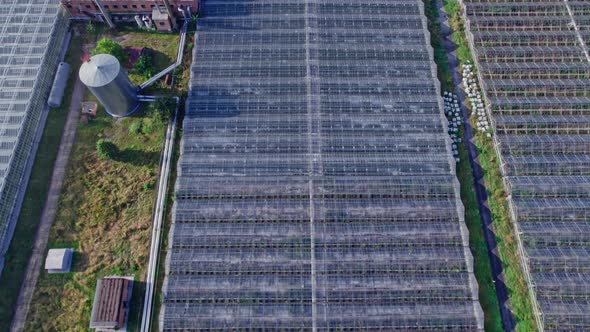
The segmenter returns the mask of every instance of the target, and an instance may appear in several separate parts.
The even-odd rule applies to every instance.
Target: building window
[[[118,7],[118,5],[113,5],[113,8],[117,9]]]
[[[145,8],[145,4],[144,6],[142,3],[141,8]]]
[[[137,6],[136,5],[132,5],[132,8],[137,8]]]
[[[160,27],[161,26],[164,26],[164,22],[159,22]]]
[[[126,5],[122,5],[123,8],[127,9],[129,7]]]

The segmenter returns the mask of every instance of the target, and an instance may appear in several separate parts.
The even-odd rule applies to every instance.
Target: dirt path
[[[437,0],[437,9],[439,13],[439,24],[441,28],[443,37],[443,44],[446,50],[449,64],[456,93],[460,102],[462,114],[464,120],[464,138],[468,151],[469,159],[473,172],[476,195],[489,257],[498,300],[500,306],[500,310],[503,326],[506,331],[510,331],[514,330],[515,326],[514,318],[509,307],[509,301],[507,288],[504,281],[502,264],[497,251],[497,245],[493,231],[491,213],[487,203],[487,192],[483,181],[483,171],[478,159],[478,155],[477,148],[474,143],[474,133],[470,123],[465,101],[465,94],[461,86],[461,75],[459,71],[459,62],[455,54],[456,46],[451,38],[452,31],[450,27],[447,14],[444,10],[442,0]]]
[[[16,308],[11,327],[11,331],[18,332],[23,331],[26,323],[26,318],[40,272],[43,265],[48,241],[49,231],[52,225],[56,215],[59,199],[71,150],[74,142],[80,114],[80,104],[83,98],[85,88],[81,81],[77,78],[74,88],[70,104],[69,111],[55,164],[53,170],[50,186],[41,218],[36,234],[31,256],[29,260],[17,302]]]

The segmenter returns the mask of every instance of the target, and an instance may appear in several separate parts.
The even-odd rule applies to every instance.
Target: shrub
[[[113,159],[119,154],[119,150],[117,146],[112,142],[107,140],[101,139],[99,140],[98,140],[96,145],[97,153],[99,159],[107,160],[108,159]]]
[[[134,72],[142,76],[147,80],[148,79],[156,74],[156,70],[153,64],[153,60],[151,55],[147,54],[143,55],[141,55],[138,60],[134,67]]]
[[[121,45],[110,39],[106,38],[102,38],[97,44],[95,48],[91,53],[92,55],[103,54],[109,54],[115,56],[122,64],[126,64],[128,60],[128,54]]]
[[[159,128],[158,126],[152,118],[143,118],[142,121],[142,133],[145,135],[149,135],[154,132],[154,130]]]
[[[148,190],[154,189],[155,185],[152,181],[149,182],[145,182],[143,185],[143,189],[147,191]]]
[[[129,127],[129,133],[135,135],[140,135],[142,134],[143,124],[142,120],[138,120],[131,123],[131,125]]]
[[[155,102],[151,104],[149,110],[150,114],[153,119],[162,123],[167,123],[174,115],[176,108],[176,102],[173,98],[167,97],[157,98]]]

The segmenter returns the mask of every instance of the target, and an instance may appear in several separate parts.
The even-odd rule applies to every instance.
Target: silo
[[[127,116],[134,112],[139,106],[139,102],[137,96],[137,88],[132,84],[124,71],[123,71],[119,62],[114,56],[106,54],[101,54],[90,57],[90,59],[82,64],[79,74],[80,79],[90,90],[105,108],[108,113],[115,117],[122,117]]]

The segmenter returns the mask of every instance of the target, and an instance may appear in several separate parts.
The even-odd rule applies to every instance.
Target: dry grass
[[[27,329],[33,331],[74,331],[85,330],[89,324],[90,312],[96,279],[106,275],[135,275],[136,280],[143,280],[148,257],[149,240],[154,194],[153,186],[155,182],[160,148],[163,140],[164,124],[154,124],[150,118],[129,118],[116,121],[103,115],[88,125],[80,125],[60,201],[58,213],[50,234],[50,247],[61,247],[66,245],[76,247],[73,269],[73,273],[56,276],[42,273],[31,307]],[[110,138],[122,151],[120,160],[101,160],[96,157],[95,142],[100,138]],[[152,126],[152,132],[145,135],[128,134],[128,127],[135,121],[142,121],[146,127]]]
[[[96,279],[106,275],[134,275],[137,281],[143,281],[147,264],[157,169],[166,126],[140,113],[133,117],[116,120],[106,116],[104,110],[100,107],[98,117],[88,125],[80,124],[65,179],[56,219],[50,233],[49,248],[70,246],[76,248],[72,272],[67,274],[53,275],[41,273],[28,316],[27,331],[87,331],[88,327]],[[178,35],[160,35],[125,31],[118,34],[128,34],[125,45],[147,46],[155,50],[158,69],[164,68],[175,60]],[[95,148],[96,141],[101,138],[109,139],[114,142],[121,151],[120,156],[114,160],[101,160],[97,158]],[[138,329],[143,284],[136,281],[128,330],[133,331]],[[137,126],[140,121],[143,133],[130,133],[129,127]],[[87,92],[85,100],[94,98]]]

